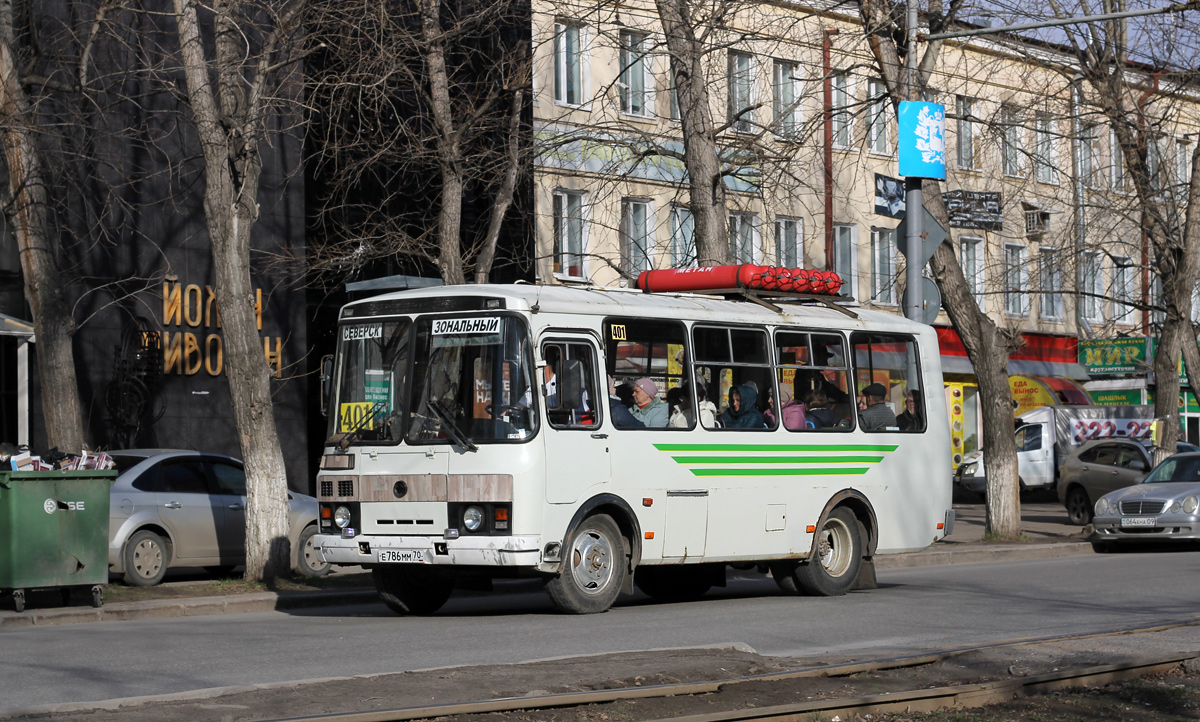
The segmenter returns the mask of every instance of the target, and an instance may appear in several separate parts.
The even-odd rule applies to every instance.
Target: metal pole
[[[908,177],[905,181],[906,193],[906,208],[905,223],[907,231],[906,289],[904,305],[906,317],[919,322],[923,321],[922,304],[922,267],[917,260],[923,256],[923,199],[921,179]],[[908,0],[907,15],[908,30],[905,77],[905,92],[907,99],[913,100],[916,90],[916,46],[918,14],[915,0]]]
[[[1071,18],[1063,18],[1022,24],[929,34],[920,38],[925,41],[929,41],[986,35],[1032,29],[1143,16],[1200,9],[1200,0],[1191,2],[1180,3],[1164,7],[1129,11]]]

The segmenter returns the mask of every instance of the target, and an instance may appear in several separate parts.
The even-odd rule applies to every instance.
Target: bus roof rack
[[[783,310],[778,304],[790,304],[821,305],[856,319],[858,318],[857,314],[851,310],[836,303],[837,299],[849,300],[849,297],[839,295],[835,296],[814,294],[801,294],[790,292],[759,289],[735,288],[722,289],[708,289],[701,292],[706,295],[720,296],[728,300],[744,300],[753,302],[763,306],[773,311],[779,312]]]

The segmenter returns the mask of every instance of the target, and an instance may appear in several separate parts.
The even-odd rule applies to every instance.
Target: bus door
[[[597,347],[591,337],[583,334],[554,333],[541,341],[541,364],[537,370],[537,385],[541,391],[541,403],[546,410],[547,424],[544,435],[546,454],[546,498],[549,503],[574,503],[592,486],[607,482],[610,476],[609,444],[607,434],[600,431],[603,410],[608,395],[597,374]]]

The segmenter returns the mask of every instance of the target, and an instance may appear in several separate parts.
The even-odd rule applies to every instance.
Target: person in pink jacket
[[[781,403],[779,410],[785,428],[789,430],[802,430],[806,428],[805,405],[794,398],[794,390],[792,385],[782,381],[779,385],[780,399]],[[776,407],[773,397],[768,399],[769,408],[764,412],[764,417],[771,427],[775,427]]]

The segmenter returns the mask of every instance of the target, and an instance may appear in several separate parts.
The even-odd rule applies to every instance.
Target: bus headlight
[[[1194,514],[1200,506],[1200,500],[1195,496],[1189,496],[1184,499],[1182,507],[1184,512],[1188,514]]]
[[[333,518],[335,525],[340,529],[344,529],[350,524],[351,518],[351,512],[346,506],[339,506],[334,510]]]
[[[470,532],[476,532],[481,528],[484,518],[484,512],[479,506],[468,506],[463,513],[463,526]]]
[[[1095,505],[1095,515],[1100,516],[1104,515],[1108,509],[1108,501],[1103,497],[1097,501]]]

